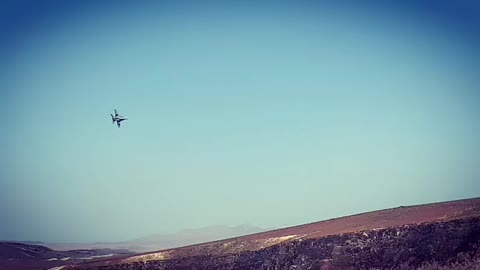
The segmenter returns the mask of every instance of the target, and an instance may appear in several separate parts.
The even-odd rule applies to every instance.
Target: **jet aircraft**
[[[119,129],[120,127],[120,123],[125,120],[127,120],[127,118],[119,115],[117,112],[116,108],[114,111],[115,115],[110,114],[112,118],[112,124],[116,122],[118,127]]]

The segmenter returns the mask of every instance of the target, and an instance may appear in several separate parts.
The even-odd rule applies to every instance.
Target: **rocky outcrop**
[[[124,261],[118,264],[98,266],[86,265],[79,268],[88,269],[193,269],[260,269],[270,270],[283,269],[295,270],[312,269],[368,269],[377,268],[382,269],[399,267],[406,264],[414,267],[433,261],[443,264],[449,263],[462,253],[468,256],[480,256],[480,217],[469,217],[446,221],[407,225],[378,229],[373,229],[318,238],[307,238],[297,237],[260,249],[220,255],[214,253],[197,256],[193,253],[186,256],[168,257],[168,253],[164,253],[165,256],[158,259],[145,257],[145,260]]]

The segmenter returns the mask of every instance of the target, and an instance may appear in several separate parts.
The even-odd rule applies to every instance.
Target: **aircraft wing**
[[[116,118],[118,115],[116,108],[114,111],[115,113]]]
[[[117,125],[119,129],[120,127],[120,121],[117,121]]]

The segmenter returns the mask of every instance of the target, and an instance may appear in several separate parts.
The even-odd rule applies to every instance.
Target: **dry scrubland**
[[[465,200],[382,210],[262,233],[181,248],[167,250],[72,266],[64,269],[94,269],[101,270],[138,269],[156,269],[169,270],[196,269],[223,270],[232,269],[297,270],[318,269],[322,270],[347,269],[479,269],[480,261],[480,199]]]

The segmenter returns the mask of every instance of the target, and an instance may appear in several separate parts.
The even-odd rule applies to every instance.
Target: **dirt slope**
[[[393,237],[401,242],[416,243],[413,237],[422,238],[422,234],[435,238],[435,234],[429,235],[431,230],[437,232],[443,236],[443,226],[423,230],[427,224],[446,224],[446,231],[455,230],[455,222],[462,221],[461,226],[457,224],[462,231],[460,238],[477,237],[477,232],[474,228],[480,228],[478,221],[480,217],[480,198],[397,208],[371,212],[282,229],[186,247],[155,252],[79,265],[78,267],[86,269],[100,267],[100,269],[121,269],[116,267],[120,265],[133,267],[128,269],[142,269],[135,266],[139,264],[154,263],[162,266],[158,269],[181,269],[179,262],[191,260],[190,264],[196,264],[195,258],[203,258],[207,257],[213,260],[210,269],[239,269],[243,266],[228,268],[238,262],[238,258],[248,254],[253,254],[251,260],[262,260],[255,257],[267,252],[274,252],[263,260],[279,255],[273,251],[286,245],[296,246],[295,253],[298,258],[298,252],[309,253],[308,248],[304,247],[302,243],[313,242],[328,239],[333,239],[334,246],[324,246],[332,252],[325,254],[325,260],[331,260],[334,253],[334,247],[345,246],[342,241],[352,241],[362,235],[367,238],[380,232],[388,234],[390,228],[402,228],[393,233]],[[384,248],[388,246],[383,242],[377,243],[377,235],[374,239],[366,240],[369,244]],[[395,234],[409,235],[409,239],[405,240],[395,238]],[[177,262],[176,267],[172,268],[166,267],[173,262]],[[229,260],[222,261],[231,255],[235,256]],[[263,267],[258,268],[253,269],[268,269]],[[344,235],[349,235],[344,239]]]

